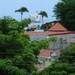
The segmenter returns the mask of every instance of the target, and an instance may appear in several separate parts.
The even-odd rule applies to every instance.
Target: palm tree
[[[22,7],[19,9],[14,11],[16,12],[20,12],[21,14],[21,22],[22,20],[23,12],[29,12],[27,8],[26,7]]]
[[[42,11],[39,13],[42,17],[42,25],[43,23],[43,17],[48,17],[47,13],[44,11]]]

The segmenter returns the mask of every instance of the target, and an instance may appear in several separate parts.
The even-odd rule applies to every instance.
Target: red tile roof
[[[37,35],[35,34],[40,35],[47,35],[51,36],[56,35],[61,35],[70,34],[72,33],[65,28],[58,22],[56,24],[49,29],[49,31],[41,32],[32,32],[34,31],[26,32],[23,33],[31,35]]]
[[[49,31],[69,31],[64,27],[58,22],[50,28]]]
[[[41,51],[40,49],[40,53],[38,57],[42,57],[49,58],[51,53],[53,52],[57,52],[58,55],[60,55],[60,51],[56,50],[46,50],[42,49]],[[38,70],[43,70],[45,67],[46,66],[40,65],[37,64],[36,67]]]
[[[35,25],[33,25],[28,28],[37,28],[37,26]]]
[[[71,32],[70,31],[60,32],[52,32],[48,31],[44,32],[35,32],[31,31],[29,32],[23,32],[26,34],[33,35],[37,35],[35,34],[40,35],[47,35],[51,36],[56,35],[60,35],[71,34]]]
[[[57,52],[58,55],[60,55],[60,51],[56,50],[46,50],[42,49],[41,51],[40,49],[40,53],[39,56],[50,57],[50,54],[53,52]]]

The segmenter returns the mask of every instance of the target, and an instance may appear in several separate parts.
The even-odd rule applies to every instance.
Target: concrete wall
[[[39,41],[45,39],[49,39],[46,37],[57,37],[57,42],[55,42],[49,43],[49,47],[47,48],[54,50],[62,50],[68,47],[69,47],[70,43],[69,44],[69,40],[75,38],[75,34],[69,34],[61,35],[49,36],[46,34],[32,34],[34,35],[30,35],[31,42],[33,40],[38,40]]]
[[[67,41],[68,39],[67,40],[67,35],[58,35],[54,37],[57,37],[57,41],[55,42],[51,42],[49,45],[49,49],[57,50],[61,50],[67,48],[69,45]],[[52,37],[51,35],[50,37]]]
[[[44,34],[39,35],[41,34],[33,34],[31,35],[30,36],[31,41],[35,40],[39,41],[45,39],[47,39],[48,35]]]
[[[74,38],[75,38],[75,34],[68,34],[64,35],[57,35],[53,37],[57,37],[57,41],[55,42],[50,43],[49,45],[49,49],[56,50],[62,50],[68,48],[70,45],[69,39],[70,40]],[[49,36],[52,37],[54,36]]]

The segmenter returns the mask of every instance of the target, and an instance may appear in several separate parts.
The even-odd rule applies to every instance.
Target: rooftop
[[[58,22],[50,28],[49,31],[41,32],[36,32],[32,31],[28,32],[25,32],[25,34],[33,35],[37,34],[38,35],[49,35],[47,36],[60,35],[71,34],[71,32],[69,31]]]
[[[33,25],[28,28],[37,28],[37,26],[35,25]]]
[[[49,31],[69,31],[64,27],[58,22],[50,28]]]
[[[42,32],[37,32],[31,31],[29,32],[24,32],[25,34],[34,35],[46,35],[50,36],[57,35],[61,35],[70,34],[70,31],[62,32],[52,32],[48,31]]]
[[[60,51],[56,50],[46,50],[42,49],[41,51],[40,49],[40,52],[39,56],[48,57],[50,57],[50,55],[52,52],[56,52],[59,56],[60,55]]]

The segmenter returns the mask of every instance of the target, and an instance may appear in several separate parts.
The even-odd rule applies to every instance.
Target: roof
[[[48,31],[42,32],[35,32],[31,31],[29,32],[24,32],[24,34],[35,35],[49,35],[47,36],[59,35],[71,34],[71,32],[70,31],[60,32],[52,32]]]
[[[58,56],[60,55],[60,51],[56,50],[46,50],[42,49],[41,51],[40,49],[40,53],[38,57],[50,58],[51,53],[53,52],[57,52]],[[37,64],[36,67],[38,70],[43,70],[45,67],[46,66],[40,65]]]
[[[35,25],[33,25],[28,28],[37,28],[37,26]]]
[[[50,57],[50,55],[52,52],[56,52],[59,56],[60,55],[60,51],[56,50],[46,50],[42,49],[41,51],[40,49],[40,53],[39,56],[42,57],[40,56],[45,57]]]
[[[49,31],[69,31],[64,27],[58,22],[50,28]]]
[[[35,32],[31,31],[29,32],[24,32],[25,34],[34,35],[49,35],[47,36],[59,35],[72,34],[72,32],[67,30],[67,29],[62,26],[58,21],[56,24],[49,29],[49,31],[41,32]],[[75,35],[75,32],[74,33]]]

